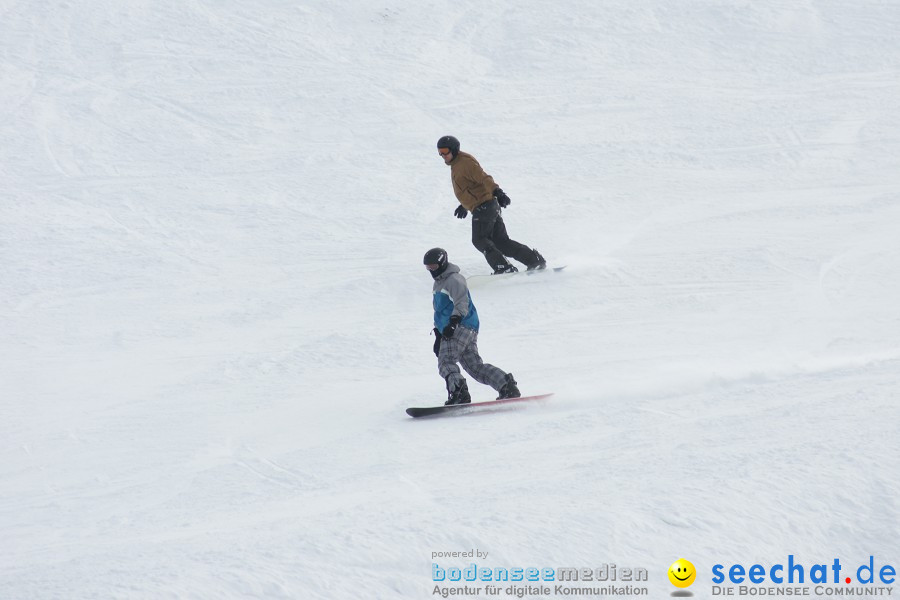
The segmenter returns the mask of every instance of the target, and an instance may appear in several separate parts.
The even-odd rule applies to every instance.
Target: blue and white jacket
[[[448,325],[452,315],[456,314],[462,317],[460,325],[476,331],[479,329],[479,319],[464,277],[460,273],[459,267],[452,263],[448,263],[445,271],[434,280],[433,293],[434,325],[440,332]]]

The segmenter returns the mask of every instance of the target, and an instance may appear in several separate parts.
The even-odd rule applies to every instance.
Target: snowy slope
[[[713,564],[846,561],[900,564],[899,401],[900,388],[900,5],[885,0],[723,1],[419,2],[3,1],[0,9],[0,419],[0,598],[432,598],[432,565],[468,567],[468,558],[432,559],[435,552],[480,549],[484,567],[647,567],[653,597],[669,595],[666,568],[681,555],[698,565],[694,596],[709,597]],[[420,264],[424,250],[440,244],[468,275],[488,270],[470,243],[470,222],[456,220],[448,172],[433,148],[438,136],[455,134],[513,199],[504,216],[511,235],[568,268],[561,274],[493,281],[472,289],[482,322],[479,346],[486,360],[514,373],[525,393],[557,392],[548,405],[500,414],[413,422],[402,409],[444,400],[431,349],[430,277]],[[491,399],[491,389],[469,382],[476,400]]]

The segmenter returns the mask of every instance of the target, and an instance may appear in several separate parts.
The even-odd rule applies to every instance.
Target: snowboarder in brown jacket
[[[451,167],[451,177],[454,193],[460,204],[453,213],[458,218],[463,219],[472,212],[472,243],[485,257],[495,274],[513,272],[519,270],[506,259],[510,257],[524,264],[530,270],[546,268],[546,260],[539,252],[511,239],[501,216],[501,208],[507,208],[511,201],[507,195],[482,168],[478,162],[471,154],[460,152],[460,141],[452,136],[442,136],[437,143],[438,151],[445,163]]]

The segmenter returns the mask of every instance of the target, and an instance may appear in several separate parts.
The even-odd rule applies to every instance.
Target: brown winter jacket
[[[498,187],[491,176],[484,172],[477,160],[470,154],[461,151],[450,163],[451,169],[451,178],[455,195],[461,204],[470,212],[480,205],[492,199],[494,190]]]

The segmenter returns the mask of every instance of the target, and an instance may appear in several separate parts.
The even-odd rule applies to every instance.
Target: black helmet
[[[447,135],[440,138],[437,143],[437,149],[448,148],[454,158],[458,155],[460,147],[460,143],[458,139],[452,136]]]
[[[423,262],[428,268],[434,278],[442,274],[447,267],[448,261],[447,252],[441,248],[432,248],[424,254]],[[438,265],[435,267],[431,267],[434,265]]]

